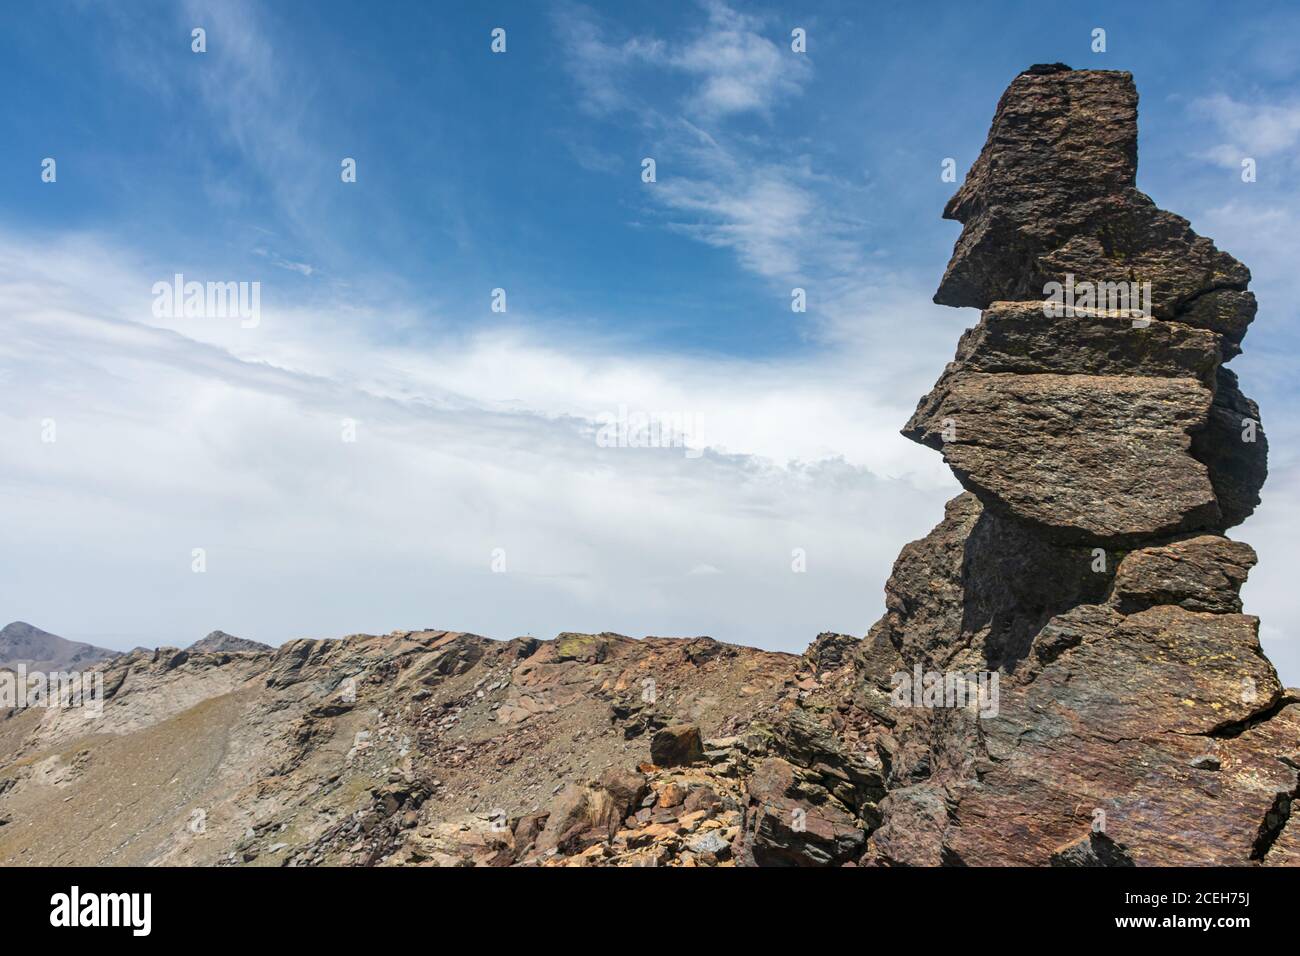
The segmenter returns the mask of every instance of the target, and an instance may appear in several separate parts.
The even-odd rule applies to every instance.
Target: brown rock
[[[619,809],[620,815],[624,816],[635,811],[639,806],[643,797],[647,794],[649,787],[646,777],[639,772],[609,768],[599,778],[597,786],[609,794],[615,807]]]
[[[1203,294],[1194,299],[1178,316],[1179,322],[1214,331],[1222,336],[1224,359],[1230,359],[1241,352],[1239,345],[1256,314],[1257,305],[1254,293],[1230,288],[1222,288]]]
[[[687,795],[686,788],[676,782],[671,782],[659,791],[656,805],[661,808],[679,807],[685,800]]]
[[[962,484],[993,508],[1044,529],[1063,542],[1121,545],[1152,536],[1217,526],[1220,510],[1206,467],[1191,455],[1191,431],[1206,421],[1214,394],[1195,379],[1121,376],[962,373],[940,383],[941,395],[928,397],[903,434],[940,449]]]
[[[514,830],[514,840],[521,854],[529,851],[535,844],[538,837],[545,827],[549,813],[544,811],[527,814],[520,818]]]
[[[858,821],[849,814],[830,804],[814,805],[798,796],[799,791],[794,768],[782,758],[769,758],[761,763],[746,783],[751,806],[745,817],[744,860],[760,866],[824,866],[845,863],[860,854],[865,842],[865,834]]]
[[[877,822],[856,809],[871,832],[863,861],[888,865],[1243,865],[1293,862],[1296,838],[1290,807],[1300,785],[1300,697],[1284,690],[1258,644],[1258,620],[1242,614],[1239,590],[1256,558],[1250,548],[1221,535],[1257,507],[1268,454],[1256,409],[1221,363],[1235,354],[1256,309],[1246,268],[1136,191],[1136,92],[1129,74],[1035,67],[1015,80],[1002,98],[983,152],[945,212],[965,225],[935,301],[986,309],[933,391],[923,399],[904,433],[941,451],[968,493],[950,502],[943,523],[902,551],[886,588],[887,610],[856,655],[860,684],[847,706],[841,733],[873,736],[888,769]],[[892,675],[914,668],[960,675],[997,671],[998,692],[988,712],[896,701],[889,693]],[[1046,283],[1150,282],[1154,321],[1133,326],[1131,314],[1090,307],[1071,315],[1042,311]],[[788,855],[797,846],[772,815],[810,786],[798,773],[776,767],[751,777],[750,833],[754,850]]]
[[[1111,600],[1122,612],[1131,613],[1159,604],[1176,605],[1189,610],[1222,613],[1239,613],[1242,607],[1239,590],[1257,559],[1254,550],[1249,545],[1215,535],[1204,535],[1163,545],[1131,551],[1123,559],[1116,573]]]
[[[681,766],[703,761],[704,757],[702,741],[698,727],[692,724],[679,724],[664,728],[655,734],[651,742],[651,759],[654,765],[661,767]]]
[[[1250,271],[1191,230],[1185,219],[1159,209],[1137,189],[1137,92],[1130,73],[1071,69],[1067,67],[1017,76],[1001,99],[985,147],[943,215],[965,225],[934,301],[941,304],[986,308],[993,300],[1041,300],[1045,283],[1064,280],[1069,273],[1092,282],[1151,281],[1156,316],[1173,317],[1210,289],[1245,288]]]
[[[995,302],[982,312],[980,322],[962,335],[950,371],[1028,374],[1073,374],[1193,378],[1212,389],[1220,359],[1220,338],[1212,332],[1177,322],[1155,320],[1145,327],[1135,327],[1130,313],[1096,308],[1075,310],[1072,316],[1050,317],[1050,303],[1037,300],[1025,302]]]
[[[1192,452],[1198,459],[1206,464],[1222,515],[1220,528],[1225,529],[1239,524],[1252,514],[1261,499],[1259,493],[1267,475],[1268,444],[1260,422],[1260,413],[1256,404],[1240,392],[1235,373],[1221,366],[1216,377],[1216,392],[1205,427],[1193,436]]]
[[[707,787],[698,787],[691,790],[685,799],[683,806],[686,813],[692,813],[699,810],[706,810],[711,811],[721,806],[722,800],[715,791]]]

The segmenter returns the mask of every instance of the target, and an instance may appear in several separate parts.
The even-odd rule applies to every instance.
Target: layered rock
[[[1244,291],[1251,275],[1243,265],[1192,231],[1186,219],[1160,209],[1136,188],[1138,95],[1130,73],[1107,71],[1075,71],[1061,64],[1034,67],[1017,77],[1000,100],[986,144],[964,182],[946,206],[944,216],[965,226],[934,300],[942,304],[985,308],[993,301],[1029,301],[1040,297],[1046,282],[1064,281],[1069,274],[1094,282],[1151,281],[1155,315],[1165,319],[1196,312],[1196,322],[1239,341],[1254,310],[1254,298]],[[1237,293],[1194,308],[1198,298],[1226,292]]]
[[[1246,268],[1137,190],[1137,93],[1129,73],[1035,67],[1015,79],[1001,100],[982,153],[944,213],[965,226],[934,300],[984,310],[932,392],[922,400],[903,434],[940,451],[965,489],[930,536],[903,549],[887,587],[887,612],[859,651],[857,705],[891,733],[879,741],[891,770],[863,861],[882,864],[1140,865],[1281,862],[1296,838],[1289,808],[1300,783],[1300,694],[1283,689],[1258,643],[1258,619],[1241,613],[1239,590],[1256,558],[1252,549],[1223,535],[1257,506],[1268,454],[1256,408],[1222,364],[1236,354],[1256,309]],[[992,705],[960,707],[941,695],[931,703],[898,696],[899,677],[923,671],[999,678]],[[1149,312],[1138,295],[1117,307],[1094,297],[1065,310],[1062,289],[1103,290],[1109,282],[1148,288]]]

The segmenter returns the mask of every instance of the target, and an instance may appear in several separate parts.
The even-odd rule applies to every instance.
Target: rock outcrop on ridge
[[[946,211],[964,227],[936,300],[983,310],[903,433],[940,451],[964,487],[934,531],[903,548],[886,587],[886,612],[864,639],[822,633],[801,657],[691,639],[572,633],[501,641],[438,629],[291,642],[271,651],[219,634],[188,649],[139,650],[92,666],[104,685],[102,713],[30,706],[0,712],[0,864],[395,865],[453,866],[1300,865],[1300,692],[1282,688],[1238,593],[1257,556],[1225,533],[1258,505],[1267,453],[1258,411],[1223,364],[1237,354],[1255,310],[1247,269],[1135,189],[1137,92],[1128,73],[1076,71],[1057,65],[1026,70],[1002,96],[985,149]],[[1049,282],[1078,291],[1118,282],[1149,283],[1151,314],[1085,297],[1066,313],[1044,307]]]
[[[1250,547],[1223,534],[1254,511],[1265,475],[1267,448],[1257,410],[1222,364],[1237,354],[1255,308],[1248,269],[1136,190],[1137,94],[1130,73],[1035,67],[1015,79],[1000,101],[984,150],[944,213],[964,225],[935,301],[984,310],[932,392],[922,399],[904,434],[939,450],[967,491],[949,504],[944,522],[902,552],[887,587],[888,611],[869,636],[859,662],[862,705],[894,728],[888,790],[865,856],[873,863],[1082,865],[1295,863],[1300,834],[1289,816],[1300,766],[1300,696],[1283,688],[1258,643],[1258,619],[1242,614],[1238,591],[1256,557]],[[999,674],[997,715],[977,717],[959,709],[890,706],[890,678],[918,666],[926,672]],[[1150,284],[1150,314],[1093,298],[1062,314],[1060,289],[1103,289],[1105,283]]]
[[[187,649],[192,652],[259,652],[272,650],[270,646],[256,641],[231,635],[221,630],[216,630],[190,645]]]

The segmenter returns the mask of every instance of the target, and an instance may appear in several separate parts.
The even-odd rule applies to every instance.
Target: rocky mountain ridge
[[[820,686],[800,657],[726,645],[709,639],[632,639],[612,634],[495,641],[469,634],[424,631],[328,640],[301,640],[258,654],[170,649],[128,654],[102,666],[106,699],[101,717],[91,721],[73,709],[23,710],[0,721],[0,860],[7,863],[184,864],[471,864],[695,861],[731,863],[744,811],[743,773],[772,737],[760,715],[777,717]]]

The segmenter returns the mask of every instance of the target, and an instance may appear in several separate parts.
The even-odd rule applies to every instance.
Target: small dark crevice
[[[1205,296],[1221,291],[1248,291],[1248,283],[1212,283],[1208,286],[1184,298],[1175,305],[1171,320],[1177,321],[1179,316],[1185,315],[1191,308],[1194,303]]]
[[[1300,782],[1298,782],[1296,788],[1289,792],[1281,792],[1277,794],[1273,803],[1265,815],[1253,844],[1250,859],[1256,861],[1263,861],[1290,819],[1293,802],[1300,797]]]
[[[945,844],[941,849],[940,865],[946,867],[965,867],[968,865],[958,852]]]
[[[1300,703],[1299,699],[1283,691],[1275,701],[1263,709],[1254,712],[1239,720],[1226,722],[1201,733],[1192,734],[1188,736],[1200,736],[1218,739],[1233,739],[1250,729],[1274,717],[1290,704]]]

